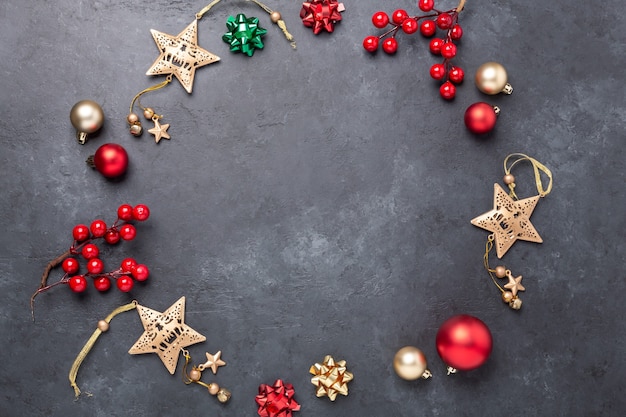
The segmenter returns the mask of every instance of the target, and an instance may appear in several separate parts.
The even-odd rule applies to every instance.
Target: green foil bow
[[[267,30],[259,26],[259,19],[255,17],[248,18],[243,14],[239,14],[235,17],[231,16],[227,19],[226,25],[228,30],[222,37],[223,41],[229,44],[231,52],[241,52],[249,56],[253,55],[255,49],[263,49],[264,45],[261,39],[267,32]]]

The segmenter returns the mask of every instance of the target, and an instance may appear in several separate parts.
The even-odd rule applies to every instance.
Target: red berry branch
[[[454,99],[456,92],[455,84],[462,83],[464,76],[464,71],[460,67],[452,65],[452,59],[457,55],[457,48],[455,41],[460,40],[463,34],[462,28],[458,23],[458,17],[465,4],[465,0],[461,0],[456,8],[445,11],[435,9],[434,0],[418,0],[418,8],[427,14],[411,16],[403,9],[395,10],[390,18],[384,11],[377,11],[372,17],[373,26],[381,29],[391,25],[391,29],[378,36],[367,36],[363,42],[363,46],[366,51],[373,53],[377,51],[381,40],[383,51],[388,54],[394,54],[399,46],[395,36],[401,30],[407,34],[412,34],[418,31],[425,37],[433,37],[438,29],[447,31],[444,38],[435,37],[430,42],[429,47],[430,53],[443,56],[443,62],[432,65],[430,72],[431,77],[436,80],[445,80],[440,87],[440,95],[447,100]]]
[[[133,207],[127,204],[122,204],[117,211],[117,219],[109,228],[103,220],[98,219],[93,221],[89,227],[83,224],[75,225],[72,231],[74,241],[69,249],[48,263],[44,270],[39,287],[31,297],[30,304],[34,321],[34,300],[37,295],[59,285],[66,284],[72,291],[77,293],[84,292],[88,286],[88,279],[92,277],[95,288],[102,292],[109,290],[112,280],[116,280],[116,285],[120,291],[129,292],[134,286],[133,278],[138,281],[145,281],[149,275],[149,270],[146,265],[137,263],[133,258],[127,258],[122,261],[120,267],[110,272],[105,272],[104,262],[99,258],[100,251],[94,240],[103,239],[107,243],[113,245],[122,240],[132,241],[136,236],[136,228],[130,221],[144,221],[148,219],[150,214],[149,208],[142,204]],[[48,278],[51,271],[59,265],[63,268],[64,274],[59,281],[48,285]],[[85,274],[79,274],[80,263],[76,255],[80,255],[87,261]]]

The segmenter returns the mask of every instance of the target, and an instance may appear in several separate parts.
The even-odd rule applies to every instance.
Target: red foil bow
[[[319,34],[323,29],[330,33],[332,33],[334,29],[334,24],[342,20],[342,16],[339,14],[345,10],[343,3],[339,3],[335,0],[313,0],[308,2],[304,2],[301,9],[300,16],[305,27],[312,27],[315,35]]]
[[[292,417],[292,411],[300,411],[300,406],[293,398],[295,391],[292,384],[284,383],[281,379],[277,379],[273,386],[262,384],[259,387],[259,394],[254,398],[259,407],[258,412],[259,416],[264,417]]]

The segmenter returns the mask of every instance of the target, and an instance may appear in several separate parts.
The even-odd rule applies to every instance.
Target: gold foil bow
[[[348,395],[348,388],[347,383],[353,379],[353,374],[347,371],[345,360],[335,362],[331,355],[326,355],[322,364],[316,363],[310,368],[309,372],[315,376],[311,379],[311,383],[317,387],[316,396],[319,397],[328,396],[331,401],[335,401],[337,394]]]

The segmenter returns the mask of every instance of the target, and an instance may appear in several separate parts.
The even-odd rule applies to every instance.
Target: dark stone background
[[[24,1],[0,3],[0,154],[1,158],[0,355],[0,413],[4,416],[256,416],[254,400],[258,385],[281,378],[294,384],[302,416],[488,416],[515,415],[617,416],[626,413],[623,310],[624,266],[625,20],[621,1],[469,1],[460,19],[465,31],[456,61],[468,75],[453,102],[442,101],[427,71],[434,61],[422,36],[400,34],[398,54],[369,56],[361,47],[363,36],[380,33],[370,22],[372,12],[402,7],[417,13],[415,1],[346,1],[347,12],[334,33],[315,36],[299,22],[300,2],[268,1],[268,5],[282,12],[299,45],[294,51],[260,8],[244,1],[225,1],[199,22],[199,44],[223,59],[197,71],[193,95],[188,95],[176,82],[142,101],[164,114],[172,139],[156,145],[149,134],[134,140],[124,121],[132,95],[164,78],[143,75],[158,55],[149,28],[177,35],[208,1]],[[481,264],[487,232],[472,226],[469,219],[491,209],[493,184],[502,178],[502,160],[510,152],[530,153],[553,170],[555,190],[538,204],[532,219],[545,243],[516,243],[503,261],[525,279],[524,308],[518,313],[503,305]],[[115,290],[78,296],[61,287],[38,297],[34,324],[27,304],[47,262],[70,246],[72,226],[99,218],[112,221],[119,203],[148,204],[153,211],[149,222],[139,225],[137,240],[106,249],[103,258],[109,267],[130,255],[149,265],[152,278],[128,295]],[[94,396],[75,399],[66,377],[73,360],[101,318],[130,299],[162,312],[183,294],[187,297],[186,322],[208,340],[189,349],[198,364],[206,351],[222,350],[226,363],[214,380],[233,391],[232,401],[224,407],[197,385],[184,386],[180,374],[170,376],[156,355],[132,356],[126,353],[144,329],[134,311],[117,317],[83,364],[77,381]],[[494,335],[494,350],[486,365],[477,370],[448,377],[435,349],[436,330],[449,316],[470,313],[485,321]],[[250,58],[232,54],[221,40],[226,16],[240,12],[259,17],[267,29],[266,48]],[[355,377],[348,398],[316,399],[307,369],[327,354],[346,360]],[[123,181],[109,182],[84,164],[84,159],[105,142],[119,142],[130,152],[130,169]],[[107,119],[102,131],[83,146],[77,145],[68,116],[73,103],[88,98],[101,103]],[[434,379],[407,383],[395,376],[390,363],[396,350],[409,343],[425,351]],[[516,92],[511,96],[484,97],[471,82],[477,66],[492,59],[504,63]],[[503,108],[495,132],[483,138],[472,137],[461,120],[466,106],[484,100]],[[529,164],[515,169],[522,198],[536,193]],[[455,7],[454,1],[437,1],[441,8]]]

